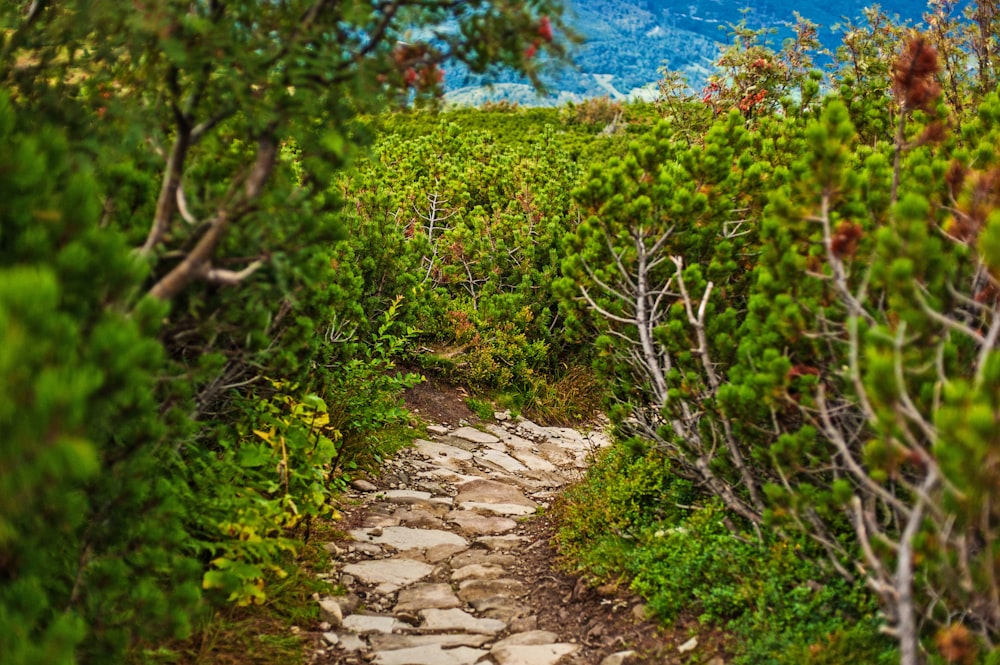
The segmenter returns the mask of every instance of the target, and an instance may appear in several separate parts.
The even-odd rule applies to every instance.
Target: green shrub
[[[99,192],[88,160],[72,154],[62,132],[46,126],[27,128],[5,94],[0,94],[0,428],[4,433],[0,459],[0,662],[13,663],[114,662],[134,640],[187,635],[199,601],[199,565],[184,527],[184,490],[154,392],[164,367],[165,353],[156,336],[165,307],[151,301],[130,303],[146,272],[120,233],[99,228]]]
[[[622,581],[646,599],[657,619],[669,623],[681,616],[695,614],[708,627],[718,627],[737,636],[740,647],[734,662],[787,664],[852,662],[891,663],[898,659],[892,640],[880,634],[875,602],[861,584],[850,584],[829,573],[822,550],[805,539],[785,540],[775,534],[758,541],[753,532],[733,532],[738,526],[717,500],[704,497],[690,483],[670,473],[670,465],[661,453],[645,450],[640,442],[615,445],[604,451],[581,483],[569,489],[556,507],[560,526],[556,539],[564,566],[602,581]]]

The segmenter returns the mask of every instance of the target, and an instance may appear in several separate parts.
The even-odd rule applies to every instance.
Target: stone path
[[[314,663],[374,663],[378,665],[552,665],[575,662],[581,646],[555,632],[538,630],[538,618],[530,603],[531,590],[517,574],[518,557],[534,544],[519,532],[525,518],[547,507],[565,484],[580,477],[597,449],[610,443],[602,433],[581,434],[574,429],[541,427],[529,421],[497,413],[498,422],[484,429],[430,426],[431,440],[419,440],[388,467],[394,472],[386,490],[364,480],[353,483],[365,510],[361,527],[350,531],[350,541],[327,544],[339,566],[330,578],[344,587],[346,595],[319,598],[324,623],[323,644],[313,655]],[[603,659],[609,665],[628,662],[630,652],[621,652]]]

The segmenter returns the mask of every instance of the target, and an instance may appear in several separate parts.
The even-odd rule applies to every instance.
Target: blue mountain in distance
[[[751,3],[747,0],[566,0],[566,17],[571,27],[585,40],[573,50],[574,67],[551,72],[544,77],[551,94],[541,99],[523,79],[502,75],[490,81],[458,71],[448,71],[446,78],[448,100],[456,104],[471,105],[504,100],[525,105],[551,105],[606,95],[616,99],[652,97],[661,67],[682,72],[696,91],[703,87],[722,44],[730,41],[729,26],[743,20],[752,29],[773,28],[778,31],[772,38],[776,47],[791,34],[788,28],[795,20],[794,11],[818,24],[819,37],[824,47],[833,50],[840,41],[839,27],[847,20],[863,24],[863,9],[873,3],[868,0],[757,0]],[[920,25],[927,6],[925,0],[883,0],[879,5],[885,12],[913,25]]]

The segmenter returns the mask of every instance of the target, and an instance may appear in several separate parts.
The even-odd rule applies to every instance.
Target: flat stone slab
[[[514,529],[518,524],[510,518],[499,516],[484,516],[468,510],[450,511],[444,518],[449,522],[455,524],[464,531],[473,535],[499,534]]]
[[[518,560],[518,558],[509,554],[492,553],[481,548],[474,548],[455,556],[450,563],[453,569],[457,569],[471,564],[492,565],[506,567],[513,566]]]
[[[358,542],[371,542],[382,545],[388,545],[398,550],[421,549],[427,549],[442,545],[447,545],[467,547],[469,542],[451,531],[393,526],[380,529],[364,529],[352,530],[349,534]]]
[[[542,457],[528,450],[520,449],[515,449],[511,451],[511,455],[524,465],[529,470],[538,472],[555,473],[559,470],[554,464]]]
[[[407,559],[392,558],[380,560],[369,560],[344,566],[343,571],[353,576],[361,582],[369,584],[384,584],[404,586],[417,582],[428,576],[434,571],[434,567],[426,563]]]
[[[428,502],[432,496],[430,492],[411,490],[400,490],[383,490],[377,493],[385,500],[392,503],[407,504],[414,504]]]
[[[374,662],[378,665],[473,665],[489,652],[464,646],[450,649],[444,649],[438,644],[434,644],[398,650],[376,652]]]
[[[407,611],[414,612],[424,609],[447,609],[460,607],[462,603],[453,591],[450,585],[442,583],[419,583],[400,591],[397,600],[394,612],[398,613]]]
[[[458,597],[467,603],[472,603],[476,600],[496,596],[501,596],[514,598],[524,595],[525,591],[524,584],[518,580],[507,578],[501,578],[492,580],[470,580],[460,583]]]
[[[443,466],[432,466],[432,468],[417,474],[418,477],[425,478],[431,478],[438,482],[443,482],[456,484],[478,479],[482,476],[467,475],[463,473],[455,468]]]
[[[547,645],[555,643],[558,639],[558,634],[549,631],[536,630],[513,634],[497,642],[493,647],[495,650],[505,646],[520,645]]]
[[[535,446],[535,442],[517,435],[511,432],[505,428],[499,425],[492,424],[485,426],[487,430],[499,437],[508,448],[531,448]]]
[[[507,623],[512,627],[515,620],[530,614],[531,608],[516,599],[503,596],[490,596],[490,597],[474,600],[470,604],[476,612],[484,617],[498,619]]]
[[[529,469],[518,460],[504,452],[492,449],[484,449],[474,453],[474,457],[478,460],[483,460],[492,464],[509,473],[523,473]]]
[[[396,630],[401,630],[408,627],[407,625],[392,616],[376,615],[362,615],[354,614],[344,618],[342,624],[343,628],[359,635],[374,633],[390,634]]]
[[[445,523],[435,514],[420,508],[401,508],[394,513],[393,517],[400,519],[400,525],[408,526],[416,528],[435,529],[444,529]]]
[[[587,454],[567,449],[555,443],[549,442],[538,444],[538,450],[540,455],[563,470],[564,474],[569,468],[585,468],[586,464]]]
[[[534,514],[538,507],[532,507],[517,503],[492,503],[467,501],[459,504],[462,509],[471,511],[476,510],[488,511],[498,515],[507,516],[524,516]]]
[[[508,551],[518,549],[529,539],[522,536],[512,535],[501,535],[499,536],[484,536],[476,539],[475,542],[482,545],[492,551]]]
[[[454,570],[451,576],[452,581],[459,582],[471,579],[484,580],[497,579],[503,577],[506,571],[501,566],[472,564]]]
[[[491,657],[495,659],[498,665],[555,665],[565,657],[574,653],[580,649],[580,645],[564,643],[542,645],[510,645],[492,649],[490,653]]]
[[[443,544],[426,549],[423,554],[423,559],[429,563],[438,563],[447,559],[457,554],[465,551],[470,548],[468,544],[464,545]]]
[[[383,515],[374,513],[366,515],[362,523],[364,528],[375,528],[389,526],[398,526],[400,522],[399,518],[389,515]]]
[[[380,634],[374,635],[369,638],[372,649],[376,651],[391,651],[437,644],[444,648],[459,646],[479,647],[494,638],[488,635],[460,633],[462,634],[430,634],[426,635]]]
[[[468,441],[472,443],[483,444],[497,443],[501,441],[496,435],[470,427],[462,427],[450,433],[450,436]]]
[[[411,649],[415,647],[423,647],[436,644],[445,648],[452,647],[480,647],[493,639],[490,635],[471,635],[467,633],[455,633],[450,635],[372,635],[368,640],[374,651],[396,651],[400,649]]]
[[[494,619],[480,619],[460,609],[426,609],[419,612],[423,620],[419,627],[424,630],[457,631],[490,635],[495,635],[506,629],[507,623]]]
[[[452,468],[458,468],[461,461],[470,461],[472,458],[472,453],[452,445],[438,442],[433,442],[417,439],[414,444],[417,453],[439,464],[444,464]]]
[[[492,480],[478,479],[462,483],[458,487],[458,493],[454,500],[457,505],[468,502],[494,504],[514,504],[537,509],[537,504],[526,496],[514,486]]]

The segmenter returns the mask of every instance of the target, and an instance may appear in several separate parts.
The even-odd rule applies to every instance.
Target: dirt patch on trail
[[[403,396],[406,407],[410,412],[429,423],[439,424],[447,426],[457,426],[463,422],[475,424],[481,420],[470,410],[465,401],[470,395],[466,389],[453,385],[433,376],[426,376],[425,381],[405,391]]]

